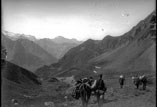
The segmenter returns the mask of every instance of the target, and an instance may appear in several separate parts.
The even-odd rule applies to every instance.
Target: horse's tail
[[[90,89],[84,82],[82,85],[81,83],[80,90],[80,94],[82,98],[86,101],[88,100],[90,95],[89,96]]]
[[[86,93],[84,84],[81,84],[79,88],[80,92],[80,96],[84,99],[86,98]]]

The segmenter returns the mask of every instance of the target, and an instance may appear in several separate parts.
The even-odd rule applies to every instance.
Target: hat
[[[120,78],[123,78],[123,75],[120,75]]]

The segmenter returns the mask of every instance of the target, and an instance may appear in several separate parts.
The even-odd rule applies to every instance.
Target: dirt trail
[[[154,107],[156,106],[155,101],[155,96],[151,89],[152,88],[150,88],[145,91],[139,90],[135,90],[134,92],[130,93],[126,93],[124,92],[128,92],[124,90],[127,90],[125,89],[119,90],[118,92],[114,92],[114,94],[108,93],[106,93],[104,102],[103,107]],[[89,106],[87,107],[98,107],[96,103],[96,98],[95,100],[94,96],[90,99]],[[69,107],[83,107],[80,104],[82,103],[79,101],[74,101],[76,102],[72,102],[74,103],[68,106]],[[134,91],[132,89],[128,91]],[[122,91],[125,93],[121,93]]]
[[[108,88],[106,93],[105,94],[105,98],[104,102],[103,107],[155,107],[156,105],[156,89],[154,84],[150,84],[148,85],[146,90],[139,89],[135,89],[134,85],[132,83],[131,79],[126,79],[125,85],[123,89],[120,89],[118,84],[117,79],[108,79],[110,80],[105,80],[105,82]],[[43,84],[44,90],[37,96],[33,98],[26,98],[23,104],[16,105],[16,106],[12,104],[11,106],[2,106],[5,107],[82,107],[80,100],[76,100],[71,98],[70,95],[67,95],[68,97],[66,101],[64,97],[66,95],[65,92],[66,91],[67,91],[66,85],[62,83],[58,84],[59,83],[49,83],[47,82]],[[98,107],[97,105],[95,96],[92,96],[89,102],[89,103],[88,107]],[[53,102],[55,106],[46,106],[44,103],[47,102]]]
[[[117,79],[110,79],[105,81],[106,83],[108,88],[106,93],[105,96],[103,107],[156,107],[156,89],[154,84],[148,84],[147,89],[143,91],[141,86],[140,89],[135,89],[135,87],[132,83],[132,80],[130,79],[126,79],[125,85],[123,89],[120,89],[118,84]],[[67,107],[82,107],[80,100],[75,100],[73,101],[69,101]],[[96,103],[96,100],[95,96],[92,96],[89,102],[89,103],[88,107],[98,107]],[[65,107],[63,106],[59,105],[57,106],[60,107]]]

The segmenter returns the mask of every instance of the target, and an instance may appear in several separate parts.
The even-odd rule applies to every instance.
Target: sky
[[[85,40],[90,38],[99,40],[103,38],[107,35],[116,36],[120,36],[128,31],[140,21],[147,17],[151,12],[155,10],[155,0],[2,0],[2,30],[4,30],[15,33],[19,33],[28,35],[32,35],[38,38],[54,38],[58,36],[62,36],[70,39],[73,38],[80,40]]]

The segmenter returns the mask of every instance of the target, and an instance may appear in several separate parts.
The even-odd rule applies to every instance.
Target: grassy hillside
[[[16,99],[21,102],[24,101],[25,96],[33,96],[38,94],[41,88],[41,82],[39,81],[37,76],[33,73],[25,69],[14,64],[7,61],[6,61],[4,66],[4,63],[1,63],[1,88],[2,96],[1,94],[2,100],[2,105],[6,105],[11,106],[11,99]],[[4,62],[4,60],[1,60],[1,62]]]

